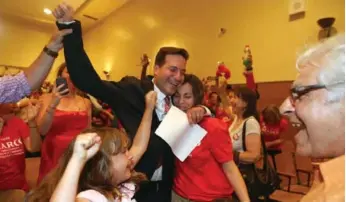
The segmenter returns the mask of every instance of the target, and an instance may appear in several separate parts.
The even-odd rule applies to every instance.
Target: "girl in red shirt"
[[[284,118],[282,117],[278,108],[274,105],[269,105],[263,110],[261,114],[260,119],[261,134],[263,135],[267,149],[268,153],[272,158],[274,165],[274,166],[276,170],[275,155],[281,153],[281,148],[283,141],[281,137],[282,133],[287,129],[288,125],[288,121]]]
[[[218,119],[209,117],[206,117],[198,124],[208,132],[197,147],[193,150],[188,158],[183,162],[176,158],[175,162],[176,170],[174,181],[172,197],[172,201],[212,201],[220,199],[231,200],[234,189],[238,197],[241,201],[250,201],[244,181],[238,169],[233,160],[232,143],[228,134],[227,125]],[[184,83],[179,88],[173,98],[173,102],[181,111],[186,111],[195,106],[200,105],[203,101],[203,84],[195,75],[185,75]]]
[[[21,119],[15,116],[13,111],[4,113],[0,109],[0,122],[4,125],[0,129],[0,201],[8,201],[15,202],[24,200],[25,192],[30,190],[25,177],[25,151],[36,152],[40,150],[41,145],[41,141],[35,121],[36,113],[27,113],[26,118],[29,124],[27,124]],[[0,104],[0,107],[6,108],[5,105],[9,106],[14,104]]]

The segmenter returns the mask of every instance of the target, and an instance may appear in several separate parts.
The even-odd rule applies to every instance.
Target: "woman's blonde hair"
[[[77,193],[90,189],[96,190],[105,196],[110,201],[114,201],[115,198],[121,198],[120,192],[117,186],[113,184],[112,160],[111,157],[125,151],[130,146],[130,141],[126,134],[119,130],[114,128],[94,128],[83,131],[83,133],[90,133],[95,132],[100,136],[102,141],[99,152],[87,162],[82,171],[80,177],[77,190]],[[73,153],[73,149],[75,140],[73,140],[61,158],[57,167],[46,176],[37,188],[33,189],[29,195],[27,201],[31,202],[48,201],[62,176]],[[142,181],[146,180],[146,176],[144,174],[133,171],[129,180],[127,180],[137,184]]]

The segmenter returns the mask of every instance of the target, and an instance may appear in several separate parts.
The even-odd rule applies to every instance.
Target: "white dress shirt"
[[[162,92],[161,92],[159,88],[154,84],[154,90],[157,94],[157,98],[155,110],[158,117],[159,121],[162,121],[166,114],[165,113],[165,107],[166,103],[165,99],[167,96]],[[171,98],[169,95],[170,105],[172,105]]]
[[[157,98],[155,110],[159,121],[162,121],[165,115],[165,100],[166,96],[155,84],[153,79],[154,86],[154,90],[157,94]],[[160,166],[160,167],[156,169],[151,179],[151,181],[158,181],[162,180],[162,166]],[[172,105],[171,99],[169,99],[170,101],[170,105]]]

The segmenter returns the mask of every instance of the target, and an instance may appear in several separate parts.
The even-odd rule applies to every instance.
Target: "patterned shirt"
[[[16,102],[23,98],[24,96],[28,96],[30,94],[31,90],[29,84],[25,75],[23,71],[14,76],[6,76],[0,77],[0,103],[7,103]]]

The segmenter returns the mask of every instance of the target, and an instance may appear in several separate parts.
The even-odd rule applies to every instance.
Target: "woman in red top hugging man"
[[[207,135],[203,138],[201,142],[191,153],[187,159],[183,162],[176,158],[175,164],[176,170],[174,181],[172,197],[172,202],[197,201],[230,201],[234,190],[241,201],[250,201],[244,181],[236,165],[233,160],[232,143],[228,133],[227,125],[220,120],[210,117],[206,117],[198,124],[207,131]],[[203,85],[199,78],[193,75],[186,75],[184,82],[179,88],[173,99],[173,104],[183,111],[186,111],[194,106],[199,105],[203,102]]]

